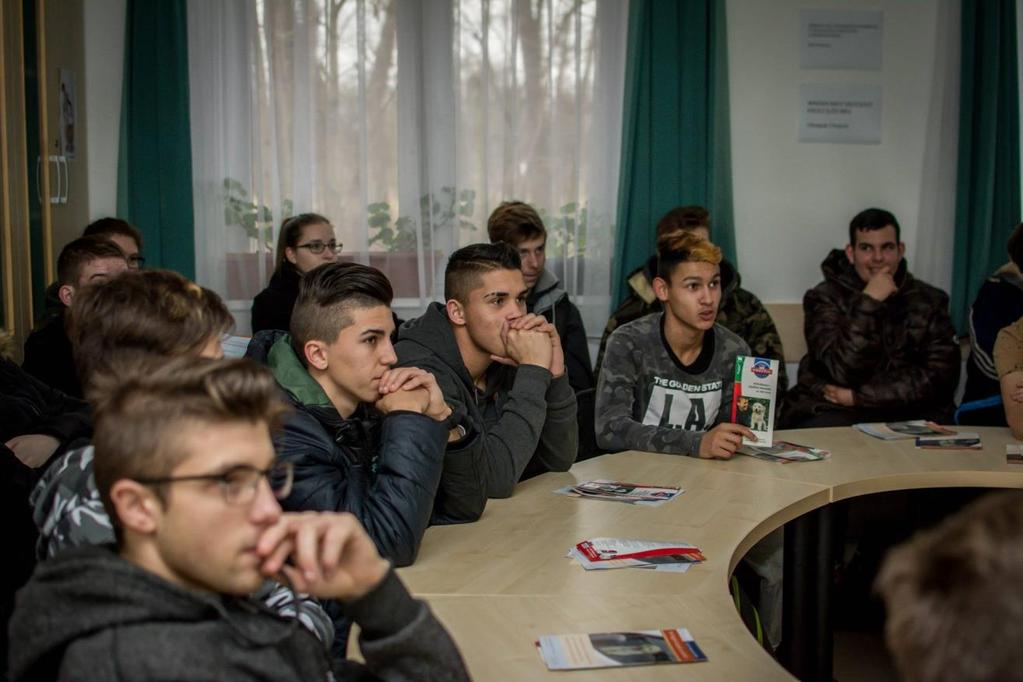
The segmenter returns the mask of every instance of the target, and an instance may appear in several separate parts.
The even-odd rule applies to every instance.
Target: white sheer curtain
[[[380,266],[395,284],[398,314],[413,316],[442,294],[442,273],[448,254],[459,246],[486,239],[486,217],[502,199],[520,199],[536,205],[547,223],[549,264],[579,304],[590,334],[598,338],[608,313],[610,272],[617,196],[628,6],[622,0],[221,0],[190,0],[188,7],[194,183],[198,281],[222,293],[235,313],[240,334],[247,332],[249,300],[267,283],[280,218],[310,210],[329,216],[344,247],[342,257]]]

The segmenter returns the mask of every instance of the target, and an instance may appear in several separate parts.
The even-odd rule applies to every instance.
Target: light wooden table
[[[776,438],[832,450],[830,461],[781,464],[740,457],[725,462],[640,452],[623,452],[581,462],[566,473],[546,474],[521,484],[511,499],[489,501],[484,517],[475,524],[432,527],[427,531],[416,564],[399,572],[414,593],[428,600],[457,641],[476,680],[534,680],[548,676],[584,679],[793,679],[747,633],[728,594],[728,581],[736,564],[753,544],[776,528],[838,500],[876,492],[931,487],[1023,487],[1023,466],[1005,464],[1005,443],[1013,442],[1007,429],[965,427],[981,433],[984,451],[917,451],[910,441],[883,442],[847,428],[778,432]],[[565,673],[546,672],[533,644],[538,635],[677,627],[687,627],[708,656],[708,663]],[[679,575],[636,570],[586,571],[564,555],[578,541],[597,536],[689,541],[704,550],[708,560]],[[596,478],[685,487],[686,493],[660,507],[642,507],[555,495],[554,489]]]

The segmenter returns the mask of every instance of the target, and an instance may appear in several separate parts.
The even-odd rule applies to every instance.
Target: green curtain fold
[[[960,333],[968,332],[969,310],[985,278],[995,269],[1007,261],[1006,242],[1010,233],[1021,218],[1019,100],[1015,0],[962,0],[960,119],[957,175],[955,244],[950,313]]]
[[[192,184],[192,157],[190,133],[187,21],[186,0],[128,0],[126,11],[126,32],[118,175],[118,215],[142,230],[147,266],[168,268],[195,279],[194,221]]]
[[[661,216],[676,205],[699,204],[709,208],[712,221],[712,238],[732,263],[736,263],[731,180],[726,23],[724,0],[681,0],[673,3],[654,0],[631,0],[626,71],[622,160],[614,260],[612,274],[612,301],[615,306],[627,295],[625,276],[644,262],[654,250],[656,224]]]

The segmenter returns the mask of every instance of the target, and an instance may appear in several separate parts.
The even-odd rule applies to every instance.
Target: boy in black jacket
[[[524,312],[527,291],[516,250],[504,243],[470,245],[451,255],[445,273],[445,304],[432,303],[422,317],[407,322],[400,328],[396,348],[399,365],[420,367],[433,373],[453,413],[444,470],[433,522],[473,521],[481,516],[487,497],[510,497],[518,480],[547,471],[567,471],[575,460],[578,444],[575,397],[567,377],[565,360],[557,329],[540,316]]]
[[[414,601],[356,520],[349,514],[284,514],[275,499],[286,496],[292,485],[291,463],[275,461],[270,435],[283,410],[270,374],[250,361],[178,359],[159,367],[143,364],[117,377],[104,377],[94,383],[96,478],[104,504],[117,530],[117,546],[82,548],[44,562],[22,594],[11,625],[11,679],[209,679],[352,680],[365,678],[455,680],[468,679],[454,643],[422,602]],[[281,619],[247,596],[272,575],[288,580],[295,589],[339,601],[362,629],[360,643],[366,666],[348,662],[333,665],[317,639],[292,619]]]

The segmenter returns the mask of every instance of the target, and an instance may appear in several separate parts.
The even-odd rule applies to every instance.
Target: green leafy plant
[[[225,207],[225,225],[230,226],[236,225],[245,231],[248,237],[257,240],[264,249],[273,252],[274,246],[272,239],[275,222],[273,212],[269,207],[253,200],[244,186],[238,181],[232,178],[225,178],[223,184]],[[282,216],[289,216],[293,214],[293,203],[290,198],[282,201]]]
[[[416,251],[419,245],[417,241],[417,225],[423,225],[421,237],[423,250],[432,249],[432,232],[443,226],[452,226],[462,230],[475,232],[479,229],[471,220],[474,214],[476,194],[475,190],[465,189],[458,191],[453,187],[444,187],[434,195],[427,194],[420,197],[420,223],[408,216],[400,216],[392,221],[390,205],[386,202],[375,202],[367,206],[367,222],[371,235],[368,241],[369,246],[378,244],[391,252]]]

